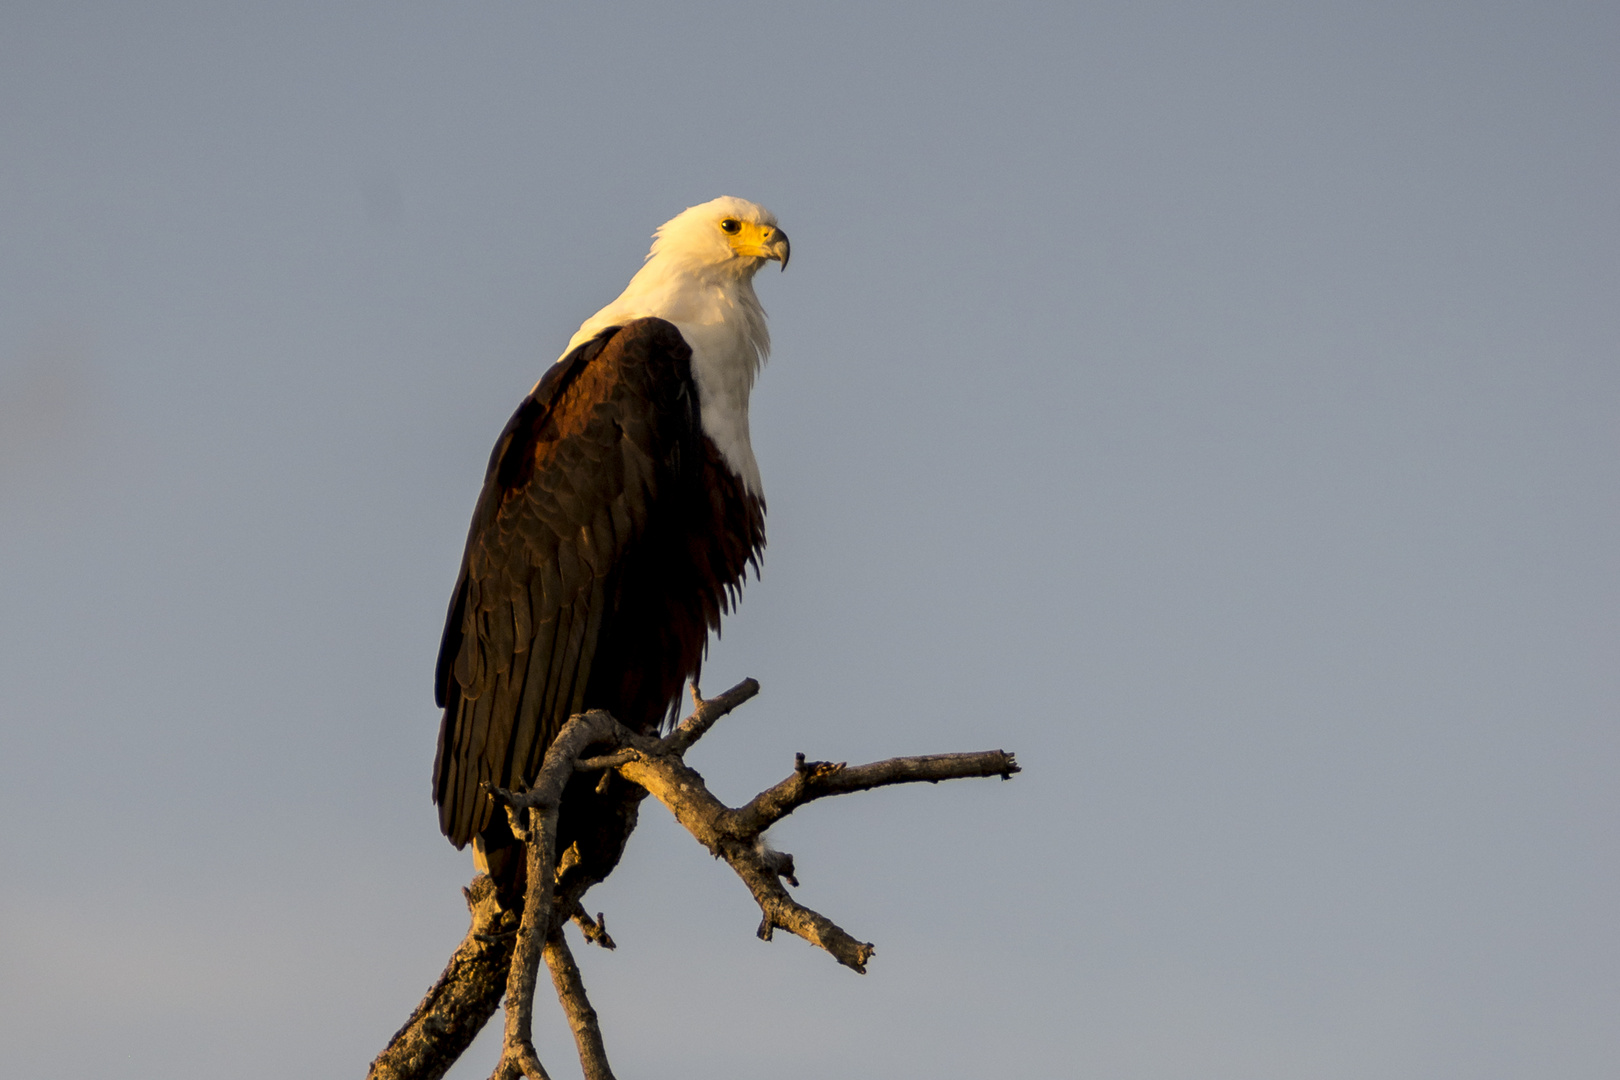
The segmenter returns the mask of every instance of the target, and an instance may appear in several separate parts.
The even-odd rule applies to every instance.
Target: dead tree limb
[[[726,861],[750,890],[763,913],[757,936],[770,941],[774,929],[784,929],[823,949],[844,965],[862,974],[875,950],[824,916],[794,901],[782,883],[797,886],[792,855],[774,850],[762,840],[764,831],[800,807],[818,799],[894,784],[995,776],[1007,779],[1020,770],[1013,754],[1001,750],[897,758],[851,767],[843,763],[809,762],[799,753],[792,773],[739,808],[728,807],[710,792],[701,775],[684,762],[684,753],[724,715],[759,692],[751,678],[713,699],[703,699],[694,685],[694,713],[662,739],[635,733],[601,710],[573,716],[549,749],[534,786],[525,792],[492,792],[506,807],[527,850],[527,892],[515,932],[501,921],[487,878],[476,879],[469,895],[474,927],[439,981],[373,1065],[369,1080],[438,1080],[493,1011],[492,986],[505,985],[507,1013],[503,1054],[492,1080],[549,1080],[532,1046],[533,997],[540,959],[544,958],[574,1035],[586,1080],[612,1080],[597,1017],[562,933],[569,920],[577,921],[588,939],[612,948],[602,917],[592,922],[579,901],[595,880],[566,875],[555,850],[557,812],[564,784],[573,772],[602,772],[601,792],[615,772],[638,787],[624,795],[633,821],[633,802],[650,793],[710,852]],[[582,757],[586,747],[605,747],[609,752]],[[503,959],[507,963],[503,985],[494,976]],[[570,883],[559,896],[557,881]]]
[[[585,1080],[616,1080],[608,1064],[596,1012],[588,1000],[581,975],[559,927],[547,941],[544,952],[544,958],[551,972],[554,988],[567,1016],[581,1062]]]
[[[760,840],[765,830],[800,806],[817,798],[898,783],[1000,775],[1006,777],[1020,770],[1012,754],[997,750],[978,753],[896,758],[850,769],[843,764],[807,763],[797,754],[794,774],[737,810],[727,807],[708,791],[701,775],[686,765],[679,752],[642,754],[617,767],[622,775],[643,787],[671,810],[678,822],[716,856],[725,860],[754,894],[763,916],[757,935],[769,941],[775,928],[785,929],[826,950],[841,963],[862,974],[875,947],[856,939],[824,916],[797,903],[782,886],[782,879],[794,880],[792,856],[772,850]]]
[[[614,739],[619,724],[605,712],[597,710],[571,717],[547,752],[535,783],[527,792],[516,793],[497,788],[490,791],[504,806],[527,813],[527,829],[519,837],[525,841],[527,864],[526,894],[507,980],[505,1032],[502,1057],[491,1080],[549,1080],[532,1044],[533,999],[539,966],[547,941],[562,931],[553,921],[557,858],[555,843],[558,811],[564,786],[586,746]]]
[[[490,877],[480,875],[464,890],[472,920],[466,936],[438,980],[372,1065],[368,1076],[373,1080],[438,1080],[464,1052],[498,1006],[505,991],[515,933],[502,927],[502,915]]]

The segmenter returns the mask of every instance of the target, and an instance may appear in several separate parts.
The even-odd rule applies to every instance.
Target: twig
[[[749,678],[712,699],[702,699],[697,686],[693,687],[694,711],[661,740],[655,740],[621,728],[618,736],[627,744],[610,753],[580,760],[574,765],[577,771],[590,771],[612,769],[652,754],[673,754],[679,758],[723,717],[759,693],[760,687],[757,681]]]
[[[692,687],[694,709],[691,715],[674,728],[658,745],[656,752],[680,757],[720,719],[759,693],[760,685],[755,679],[748,678],[713,699],[703,699],[696,683]]]
[[[574,1036],[585,1080],[615,1080],[609,1066],[596,1012],[589,1002],[579,970],[559,928],[547,939],[544,954],[558,998],[564,1009]]]
[[[949,779],[999,776],[1006,780],[1021,770],[1013,754],[1000,750],[982,752],[928,755],[894,758],[850,768],[843,763],[805,762],[803,754],[796,755],[795,772],[736,811],[733,826],[743,834],[758,835],[799,807],[817,799],[901,783],[926,782],[934,783]]]
[[[616,949],[616,945],[607,932],[604,914],[599,911],[594,921],[580,903],[576,902],[570,917],[579,927],[584,938],[588,941],[610,951]]]

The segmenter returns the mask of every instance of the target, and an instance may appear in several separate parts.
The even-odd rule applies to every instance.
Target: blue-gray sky
[[[658,222],[722,192],[765,202],[794,239],[793,267],[760,280],[777,347],[754,398],[755,440],[770,503],[767,565],[709,658],[711,688],[753,674],[765,689],[693,758],[731,799],[783,776],[795,751],[842,759],[1003,746],[1021,754],[1022,777],[836,799],[777,830],[801,866],[801,897],[879,947],[864,979],[790,938],[759,944],[751,901],[730,875],[651,807],[620,872],[594,896],[622,947],[582,957],[622,1076],[1274,1078],[1610,1078],[1620,1066],[1620,663],[1620,9],[1605,3],[1050,4],[60,4],[13,0],[0,11],[0,1052],[8,1078],[356,1077],[421,995],[463,932],[468,859],[439,838],[428,796],[434,648],[486,454],[511,409],[580,322],[623,287]],[[574,1070],[566,1029],[546,1007],[541,1050],[559,1076]],[[455,1077],[487,1072],[487,1039]]]

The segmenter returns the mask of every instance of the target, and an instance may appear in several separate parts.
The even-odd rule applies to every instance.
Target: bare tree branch
[[[726,714],[758,693],[759,685],[751,678],[713,699],[704,699],[694,686],[694,713],[661,740],[635,733],[602,711],[573,716],[548,750],[534,786],[521,794],[494,788],[526,848],[527,892],[515,932],[501,917],[487,878],[477,878],[468,894],[474,925],[443,976],[372,1067],[371,1080],[437,1080],[492,1013],[499,996],[497,970],[505,960],[506,1026],[502,1058],[492,1080],[546,1080],[532,1044],[533,997],[540,959],[544,958],[573,1032],[586,1080],[612,1080],[596,1014],[562,932],[565,923],[577,921],[588,940],[613,949],[602,915],[593,921],[580,903],[582,895],[612,868],[576,872],[579,851],[572,849],[559,859],[555,849],[558,809],[564,784],[573,772],[602,771],[598,792],[607,792],[615,772],[637,786],[613,785],[623,803],[625,836],[634,823],[635,805],[646,793],[655,796],[699,842],[729,865],[750,890],[763,914],[757,935],[768,941],[776,928],[789,930],[861,974],[875,950],[824,916],[794,901],[782,882],[797,886],[793,856],[772,849],[761,837],[769,827],[808,802],[886,785],[1000,775],[1004,780],[1020,770],[1013,754],[1001,750],[895,758],[858,766],[796,759],[793,774],[734,810],[711,794],[701,775],[684,763],[684,754]],[[582,759],[586,746],[610,748],[609,752]]]
[[[608,950],[616,950],[616,944],[608,934],[604,914],[599,911],[594,921],[580,903],[575,901],[570,917],[579,928],[585,940]]]
[[[749,678],[712,699],[703,699],[699,688],[695,683],[691,688],[694,704],[694,712],[673,729],[659,744],[659,752],[681,756],[720,719],[759,693],[760,685],[756,680]]]
[[[494,787],[490,793],[505,806],[527,808],[528,820],[525,842],[527,866],[526,893],[506,986],[506,1016],[503,1054],[492,1080],[512,1080],[521,1075],[531,1080],[548,1080],[534,1050],[532,1039],[533,998],[544,945],[554,932],[553,913],[557,861],[555,843],[558,811],[564,786],[574,770],[574,764],[587,746],[615,738],[620,725],[605,712],[596,709],[570,718],[547,752],[534,785],[522,795]]]
[[[793,875],[792,863],[760,842],[761,833],[805,802],[830,795],[889,784],[1011,774],[1020,770],[1013,756],[997,750],[985,753],[898,758],[850,769],[843,765],[806,764],[800,754],[794,774],[738,810],[729,809],[709,792],[701,776],[676,755],[643,755],[618,767],[622,775],[645,788],[670,809],[678,821],[716,856],[725,859],[752,892],[764,915],[758,935],[768,941],[775,928],[785,929],[828,951],[841,963],[862,974],[875,947],[857,940],[828,918],[793,901],[781,884],[781,877]]]
[[[816,799],[900,783],[924,782],[934,783],[949,779],[1000,776],[1005,780],[1021,770],[1011,753],[998,750],[972,753],[942,754],[895,758],[851,768],[844,763],[806,762],[802,754],[796,756],[794,774],[760,794],[735,813],[733,826],[744,834],[758,835],[801,806]]]
[[[580,763],[579,768],[612,766],[664,803],[687,830],[716,856],[724,858],[752,892],[764,915],[758,934],[768,941],[775,927],[785,929],[822,948],[851,969],[863,973],[874,946],[857,940],[824,916],[797,903],[785,892],[780,879],[793,876],[792,860],[760,843],[761,833],[796,808],[818,798],[899,783],[999,775],[1005,778],[1020,770],[1013,755],[1000,751],[898,758],[849,769],[845,764],[808,763],[798,754],[794,774],[752,800],[741,810],[731,810],[711,794],[700,774],[684,763],[684,752],[723,715],[758,693],[758,683],[748,680],[715,699],[699,701],[692,715],[656,746],[619,726],[620,752]]]
[[[498,1006],[504,992],[515,933],[502,931],[502,912],[496,901],[494,885],[488,877],[480,875],[464,891],[472,919],[467,935],[436,982],[407,1021],[371,1065],[367,1080],[439,1080],[464,1051]]]
[[[514,1049],[508,1048],[492,1074],[492,1080],[550,1080],[549,1075],[540,1062],[532,1046],[523,1045]]]
[[[616,1080],[609,1066],[596,1012],[588,1000],[581,975],[560,928],[547,939],[543,956],[551,972],[554,988],[566,1014],[576,1042],[585,1080]]]

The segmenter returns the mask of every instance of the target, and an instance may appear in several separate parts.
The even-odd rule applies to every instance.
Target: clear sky
[[[580,322],[623,287],[661,220],[721,193],[764,202],[794,240],[792,268],[759,278],[777,347],[755,395],[754,439],[770,502],[768,559],[708,662],[711,690],[755,675],[765,691],[693,754],[720,794],[737,801],[786,774],[795,751],[842,760],[1003,746],[1020,754],[1020,778],[881,792],[810,807],[776,831],[800,864],[801,898],[879,947],[865,978],[786,936],[762,945],[746,891],[652,806],[619,874],[594,895],[621,948],[581,956],[621,1076],[1193,1079],[1614,1077],[1620,1053],[1620,9],[1611,3],[615,4],[70,4],[9,0],[0,21],[0,1074],[22,1080],[357,1077],[432,981],[464,930],[469,859],[440,838],[429,798],[434,650],[485,458],[509,413]],[[576,1068],[565,1028],[547,1005],[540,1051],[560,1077]],[[454,1076],[487,1073],[488,1039]]]

